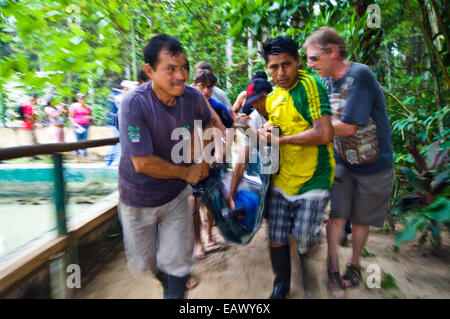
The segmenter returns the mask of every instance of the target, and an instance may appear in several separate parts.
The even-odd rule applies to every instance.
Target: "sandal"
[[[339,271],[334,271],[328,270],[328,279],[327,286],[330,292],[337,298],[343,298],[344,296],[344,292],[342,284],[342,279],[341,279]]]
[[[342,278],[342,279],[347,281],[351,284],[345,284],[344,287],[347,288],[357,287],[360,283],[362,276],[361,272],[358,266],[356,266],[348,262],[347,266],[346,271]]]

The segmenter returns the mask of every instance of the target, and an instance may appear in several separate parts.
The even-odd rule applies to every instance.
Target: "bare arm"
[[[322,145],[330,143],[332,139],[333,133],[333,129],[331,123],[330,114],[313,121],[313,128],[300,133],[295,135],[283,136],[278,139],[279,144],[293,144],[309,146],[316,145]],[[268,142],[273,142],[277,140],[277,138],[270,133],[271,127],[267,125],[265,128],[259,130],[260,134],[263,138],[266,138]]]
[[[243,148],[242,147],[239,153],[239,158],[234,168],[231,181],[230,190],[230,196],[229,201],[230,207],[231,209],[235,209],[235,204],[234,200],[236,195],[237,189],[241,181],[248,161],[249,153],[249,147],[247,146]]]
[[[94,116],[93,118],[92,109],[93,108],[88,105],[85,106],[90,108],[89,115],[86,117],[90,120],[93,120]]]
[[[243,106],[246,100],[247,95],[246,91],[242,91],[238,96],[231,109],[230,110],[230,114],[234,121],[236,120],[237,114],[239,111]]]
[[[78,127],[81,126],[77,124],[74,119],[74,112],[73,110],[69,110],[69,119],[73,126],[74,125],[76,127]]]
[[[52,111],[54,110],[47,112],[48,116],[50,116],[50,117],[55,119],[59,117],[58,116],[62,113],[57,111],[57,110]]]
[[[208,176],[209,172],[209,167],[207,163],[202,163],[186,166],[174,165],[156,156],[149,154],[149,155],[137,157],[131,157],[136,172],[144,174],[154,178],[163,179],[179,179],[187,182],[193,185],[197,184],[200,181]]]
[[[357,126],[352,124],[347,124],[335,118],[332,119],[333,135],[336,136],[351,136],[355,134],[356,132]]]

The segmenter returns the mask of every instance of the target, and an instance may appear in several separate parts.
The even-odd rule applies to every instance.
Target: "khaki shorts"
[[[158,207],[138,208],[129,206],[119,201],[119,215],[122,226],[125,250],[128,267],[133,276],[137,277],[144,274],[148,271],[155,273],[160,270],[172,276],[183,277],[190,273],[194,265],[194,260],[192,256],[194,241],[192,210],[188,198],[192,191],[191,187],[187,186],[176,198],[164,205]]]
[[[330,218],[339,219],[349,219],[351,223],[356,225],[382,227],[387,213],[389,201],[391,197],[393,182],[393,167],[388,168],[377,174],[363,175],[354,173],[341,164],[336,163],[334,182],[331,193],[331,205]]]

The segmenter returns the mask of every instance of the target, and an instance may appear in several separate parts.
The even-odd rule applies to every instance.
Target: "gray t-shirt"
[[[184,95],[178,98],[175,106],[167,106],[160,101],[152,90],[152,83],[149,82],[124,95],[119,112],[119,125],[121,149],[121,159],[119,169],[119,180],[118,185],[120,200],[127,205],[135,207],[154,207],[164,205],[176,197],[186,186],[186,182],[179,179],[156,179],[141,173],[137,173],[131,160],[132,156],[136,157],[152,154],[170,163],[174,163],[171,157],[172,148],[182,140],[186,138],[178,135],[179,140],[171,140],[172,133],[175,129],[185,127],[192,135],[194,131],[194,120],[201,120],[203,129],[210,124],[212,117],[203,95],[197,90],[189,86],[185,87]]]
[[[363,174],[371,174],[379,172],[393,165],[390,128],[386,111],[384,96],[380,85],[369,67],[362,64],[351,62],[350,68],[345,76],[335,81],[329,77],[322,79],[330,92],[330,102],[334,117],[340,119],[343,123],[357,125],[357,130],[354,135],[342,137],[340,136],[334,137],[334,150],[336,162],[343,164],[348,168],[356,173]]]
[[[232,105],[230,101],[225,92],[221,89],[215,86],[213,88],[213,92],[211,97],[217,101],[218,101],[225,105],[229,111],[231,109]]]

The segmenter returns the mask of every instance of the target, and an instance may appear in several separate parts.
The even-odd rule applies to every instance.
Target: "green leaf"
[[[420,215],[420,216],[416,217],[413,222],[409,223],[402,232],[400,232],[397,236],[395,246],[400,246],[403,241],[410,241],[414,240],[417,232],[420,227],[426,222],[426,218],[424,216]]]
[[[381,288],[386,290],[389,289],[398,289],[398,286],[395,279],[391,274],[384,271],[382,271],[382,280],[380,284]]]
[[[445,197],[441,197],[436,200],[430,205],[423,210],[424,215],[429,218],[436,221],[444,223],[446,223],[450,222],[450,201]]]
[[[417,174],[408,168],[404,167],[400,167],[400,169],[407,178],[411,184],[412,186],[421,191],[425,191],[420,182],[419,181]]]
[[[375,254],[374,254],[370,252],[364,247],[362,250],[361,258],[362,256],[362,258],[371,257],[375,257]]]
[[[435,159],[438,155],[438,150],[440,142],[438,141],[437,141],[428,146],[428,147],[426,151],[426,155],[425,158],[427,166],[427,167],[431,167]]]
[[[438,189],[440,185],[448,180],[450,171],[445,171],[440,173],[433,178],[432,185],[432,189],[434,190]]]
[[[435,243],[439,243],[440,241],[440,224],[438,222],[434,221],[431,224],[431,226],[432,238]]]
[[[424,171],[425,171],[428,169],[424,160],[415,146],[413,147],[408,148],[408,151],[412,156],[417,166]]]

